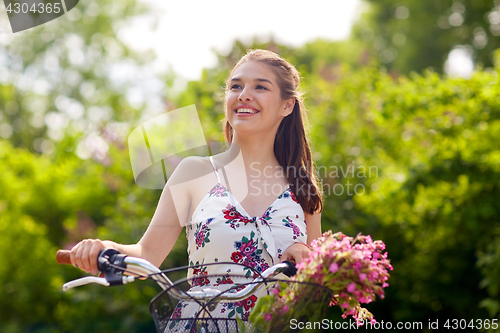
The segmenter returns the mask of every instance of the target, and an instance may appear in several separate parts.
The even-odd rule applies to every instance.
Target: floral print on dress
[[[172,331],[176,325],[181,325],[183,321],[177,321],[177,320],[182,318],[182,310],[189,305],[188,304],[187,302],[180,301],[177,305],[172,314],[170,318],[171,319],[175,319],[170,322],[168,329]],[[188,326],[184,327],[185,330],[189,330],[190,326],[192,326],[188,322]]]
[[[232,279],[228,276],[222,276],[222,278],[220,277],[218,277],[214,286],[218,286],[224,284],[232,284],[234,283]]]
[[[182,309],[186,307],[189,304],[181,301],[177,304],[177,305],[173,312],[172,316],[171,314],[171,319],[180,319],[182,314]],[[171,323],[169,328],[171,329],[175,326],[176,322],[175,321]]]
[[[261,220],[265,221],[266,225],[267,223],[267,221],[271,220],[271,214],[275,213],[278,210],[276,209],[273,210],[273,206],[270,206],[266,211],[261,218]]]
[[[282,199],[285,198],[285,199],[290,197],[295,203],[299,203],[295,195],[289,186],[278,198],[278,199]]]
[[[296,240],[299,236],[303,236],[305,235],[301,232],[299,227],[293,223],[293,221],[287,216],[284,220],[283,218],[284,225],[287,227],[292,228],[293,232],[293,239]]]
[[[251,295],[251,296],[244,300],[240,301],[235,304],[238,306],[242,306],[244,309],[244,313],[243,320],[248,320],[248,316],[250,311],[255,305],[257,298],[255,295]]]
[[[172,316],[171,314],[171,319],[177,319],[181,318],[182,310],[182,309],[188,305],[188,304],[181,301],[182,302],[179,302],[174,310]],[[172,325],[171,329],[173,327]]]
[[[296,197],[292,191],[290,189],[289,193],[290,191],[290,196],[293,201],[298,204],[299,203]]]
[[[226,219],[225,223],[230,225],[231,228],[236,230],[237,227],[239,227],[239,223],[244,223],[245,225],[251,222],[252,222],[252,220],[247,218],[237,211],[236,207],[230,204],[228,204],[225,209],[222,210],[222,213],[224,213],[224,218]]]
[[[216,197],[226,197],[228,196],[228,192],[225,187],[218,183],[211,189],[209,193],[209,197],[215,196]]]
[[[250,239],[245,236],[239,241],[235,241],[234,244],[236,250],[231,255],[231,260],[236,263],[243,264],[249,267],[244,267],[246,277],[254,276],[258,275],[256,272],[260,273],[270,267],[262,257],[263,250],[258,248],[258,240],[253,230],[250,235]]]
[[[201,264],[197,261],[195,265],[191,260],[190,265],[191,266],[196,266],[198,267],[193,268],[193,276],[197,276],[198,277],[192,279],[191,284],[193,287],[196,286],[210,285],[210,281],[206,276],[208,275],[206,266],[199,266]]]
[[[247,298],[241,301],[233,303],[223,303],[222,306],[221,313],[227,312],[227,318],[233,318],[237,313],[241,319],[247,321],[251,310],[255,305],[257,300],[257,296],[252,295]],[[244,286],[233,289],[236,291],[243,290]]]
[[[209,238],[211,229],[208,227],[210,223],[215,218],[209,218],[204,222],[197,225],[197,228],[194,234],[196,245],[196,251],[200,248],[205,246],[205,244],[210,242]]]

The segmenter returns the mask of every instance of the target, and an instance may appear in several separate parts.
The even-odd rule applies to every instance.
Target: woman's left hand
[[[281,262],[288,260],[293,262],[295,265],[301,262],[303,259],[308,257],[310,251],[311,251],[307,245],[303,243],[296,242],[287,248],[284,252],[281,258]]]

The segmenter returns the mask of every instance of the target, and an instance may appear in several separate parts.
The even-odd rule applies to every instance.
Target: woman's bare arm
[[[184,225],[184,220],[181,224],[179,216],[184,214],[182,210],[190,207],[181,207],[174,205],[173,195],[188,196],[181,193],[184,189],[177,188],[174,192],[169,186],[165,186],[159,201],[158,205],[151,222],[144,235],[138,243],[141,252],[139,256],[149,261],[159,267],[173,247]]]
[[[313,240],[320,237],[322,235],[321,228],[321,213],[316,213],[314,214],[305,214],[306,225],[307,231],[307,243],[310,245]]]

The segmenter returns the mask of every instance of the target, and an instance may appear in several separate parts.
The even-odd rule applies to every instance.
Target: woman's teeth
[[[241,109],[237,109],[236,112],[239,113],[256,113],[257,111],[253,109],[243,108],[239,108]]]

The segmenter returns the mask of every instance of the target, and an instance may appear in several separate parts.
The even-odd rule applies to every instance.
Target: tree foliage
[[[490,68],[494,65],[493,51],[500,47],[499,39],[500,33],[500,2],[488,0],[448,0],[444,1],[418,0],[365,0],[368,9],[354,27],[352,36],[354,40],[363,41],[371,56],[377,59],[388,67],[402,73],[413,71],[421,72],[425,69],[430,67],[438,72],[442,72],[449,52],[456,46],[461,45],[470,47],[474,62]]]
[[[492,316],[498,316],[498,285],[489,272],[498,270],[497,251],[498,215],[500,208],[496,200],[500,189],[498,136],[500,128],[498,67],[494,72],[478,72],[470,79],[445,79],[433,72],[405,77],[394,78],[382,71],[367,68],[361,71],[353,71],[346,67],[339,69],[338,80],[315,82],[310,91],[310,103],[316,150],[319,154],[318,164],[329,167],[336,166],[345,170],[351,165],[355,173],[324,178],[325,188],[330,193],[325,214],[334,230],[369,233],[376,239],[385,240],[394,267],[386,300],[380,304],[380,315],[391,321],[412,321],[440,318],[476,319],[486,316],[483,307],[487,308]],[[335,191],[335,183],[345,186],[349,180],[353,184],[362,184],[355,195],[339,195],[341,186]],[[375,166],[377,173],[362,172]]]
[[[65,15],[48,23],[17,34],[4,34],[0,42],[0,93],[3,97],[0,101],[0,137],[7,139],[18,147],[25,147],[31,151],[40,153],[53,151],[56,144],[67,135],[80,135],[82,143],[79,147],[80,155],[91,155],[93,151],[87,152],[84,139],[97,133],[107,132],[115,132],[120,129],[128,130],[126,123],[131,123],[139,117],[144,105],[132,107],[127,96],[129,89],[133,88],[134,72],[140,71],[153,57],[152,53],[139,54],[126,46],[118,36],[119,29],[136,16],[147,14],[146,7],[135,0],[129,0],[117,2],[107,0],[97,4],[87,0],[81,0],[79,4]]]

